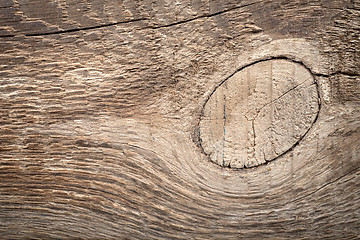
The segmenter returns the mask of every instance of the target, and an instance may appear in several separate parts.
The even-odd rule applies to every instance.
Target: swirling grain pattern
[[[360,1],[346,1],[233,1],[111,1],[45,0],[27,1],[3,0],[0,6],[0,239],[298,239],[358,239],[360,235],[360,136],[359,37]],[[320,101],[319,115],[307,134],[296,146],[274,161],[254,168],[234,170],[214,164],[201,149],[198,136],[202,110],[207,100],[224,80],[251,63],[284,57],[310,70],[317,84]]]

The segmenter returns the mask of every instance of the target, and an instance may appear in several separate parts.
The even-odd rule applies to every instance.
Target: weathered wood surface
[[[220,165],[238,169],[243,168],[255,167],[276,159],[291,149],[295,147],[310,129],[318,117],[320,102],[317,85],[310,71],[300,64],[284,59],[272,59],[246,66],[221,84],[210,96],[205,105],[199,126],[201,145],[212,161]]]
[[[193,239],[355,239],[360,237],[360,100],[359,73],[360,4],[359,0],[339,1],[265,1],[243,0],[210,1],[200,0],[159,1],[1,0],[0,8],[0,237],[4,239],[42,238]],[[320,103],[316,120],[299,142],[272,161],[249,169],[234,169],[214,164],[201,146],[208,140],[201,139],[200,123],[206,102],[225,80],[248,65],[282,58],[308,68],[317,86]],[[293,131],[288,124],[281,123],[281,132]]]

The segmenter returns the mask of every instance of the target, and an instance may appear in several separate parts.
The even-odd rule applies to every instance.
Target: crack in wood
[[[189,19],[184,20],[168,24],[164,25],[156,26],[145,27],[147,28],[156,29],[162,28],[166,28],[182,24],[187,23],[204,18],[209,18],[213,17],[226,13],[246,7],[247,7],[255,4],[259,2],[255,2],[247,4],[239,6],[238,6],[221,11],[209,14],[206,14]]]
[[[300,143],[310,130],[313,126],[317,120],[320,112],[321,106],[320,95],[317,82],[311,70],[301,62],[293,60],[282,56],[277,57],[272,57],[265,59],[260,60],[244,66],[221,82],[220,84],[216,86],[207,99],[200,115],[199,123],[204,118],[205,114],[205,107],[211,97],[219,87],[226,83],[228,79],[229,79],[237,73],[248,67],[255,65],[255,64],[271,60],[284,60],[297,64],[305,69],[304,71],[311,75],[304,80],[282,93],[279,96],[263,105],[260,108],[256,109],[256,115],[252,119],[249,115],[250,110],[248,110],[244,116],[247,121],[251,122],[252,142],[252,148],[256,149],[257,145],[256,138],[255,120],[258,116],[262,109],[287,95],[289,93],[297,89],[312,78],[314,79],[311,85],[314,85],[316,89],[316,97],[313,101],[317,101],[317,111],[309,115],[305,113],[306,118],[313,116],[314,117],[307,129],[301,136],[295,138],[296,141],[292,143],[292,146],[284,151],[280,150],[280,152],[275,149],[272,149],[276,155],[275,157],[271,157],[271,159],[267,159],[266,154],[263,150],[260,150],[265,161],[261,161],[259,162],[256,158],[257,154],[257,150],[253,151],[254,153],[254,160],[258,163],[254,166],[250,166],[254,163],[248,166],[244,165],[248,168],[253,168],[259,166],[264,165],[281,157],[291,151]],[[204,149],[204,140],[200,133],[198,136],[198,145],[201,149],[201,152],[205,153],[209,158],[213,155]],[[221,167],[236,169],[237,170],[245,168],[243,167],[235,167],[233,163],[225,164],[224,158],[225,153],[223,151],[222,162]],[[214,118],[210,118],[209,120],[217,120],[215,115]],[[225,131],[223,134],[223,144],[225,143],[224,139]],[[277,133],[278,135],[283,137],[282,133]],[[223,110],[225,114],[226,107],[223,106],[224,110]],[[235,140],[231,139],[230,144]],[[206,145],[208,149],[210,146]],[[234,129],[229,131],[232,132]],[[227,86],[228,84],[224,85]],[[225,129],[225,122],[224,127]]]
[[[360,74],[358,73],[352,72],[336,71],[335,72],[328,74],[314,73],[315,76],[320,77],[327,77],[325,78],[331,77],[337,75],[341,74],[339,75],[354,76],[360,76]]]
[[[256,110],[255,108],[256,112],[255,116],[248,116],[248,112],[249,113],[251,112],[249,111],[245,113],[245,118],[249,121],[254,121],[257,117],[262,109],[278,100],[282,98],[290,92],[294,90],[308,81],[308,80],[312,77],[308,78],[302,82],[293,87],[282,94],[278,97],[265,104],[261,107],[257,109]]]
[[[112,23],[95,26],[80,28],[70,29],[66,30],[62,30],[53,32],[39,33],[33,33],[25,34],[25,36],[30,36],[28,37],[37,36],[44,36],[49,35],[60,34],[76,32],[90,30],[103,28],[113,26],[130,23],[137,22],[145,20],[148,20],[145,18],[141,18],[139,19],[133,19],[126,21]]]
[[[311,196],[325,188],[339,181],[345,177],[354,173],[360,170],[360,167],[356,167],[358,168],[353,169],[350,171],[331,181],[326,183],[315,190],[311,192],[306,195],[300,197],[296,199],[293,200],[296,201],[300,201]]]
[[[37,36],[42,36],[69,33],[83,31],[97,29],[124,24],[129,23],[141,21],[150,20],[151,19],[145,18],[140,18],[138,19],[133,19],[126,21],[117,22],[88,27],[78,28],[65,30],[61,30],[52,32],[38,33],[29,33],[23,35],[30,37]],[[253,3],[246,4],[239,6],[234,7],[217,12],[208,14],[201,15],[196,17],[168,24],[156,26],[148,26],[140,29],[140,30],[153,29],[169,28],[170,27],[188,23],[197,20],[205,18],[209,18],[213,17],[233,11],[246,7],[247,7],[251,6],[259,2],[251,2]],[[1,35],[0,38],[8,38],[18,36],[15,34],[11,34],[7,35]]]

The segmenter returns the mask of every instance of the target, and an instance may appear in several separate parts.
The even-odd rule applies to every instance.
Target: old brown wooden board
[[[0,5],[0,239],[75,239],[354,239],[359,238],[360,232],[360,90],[359,84],[360,4],[358,0],[283,1],[227,0],[130,1],[68,0],[1,0]]]

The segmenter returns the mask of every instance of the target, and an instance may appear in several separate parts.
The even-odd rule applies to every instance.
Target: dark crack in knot
[[[286,59],[270,59],[251,64],[241,69],[221,84],[213,93],[205,104],[202,117],[199,124],[202,150],[209,155],[211,160],[221,166],[235,168],[249,168],[258,166],[274,160],[293,149],[306,134],[317,118],[320,106],[318,92],[313,75],[303,64]],[[222,109],[217,109],[220,105]]]

